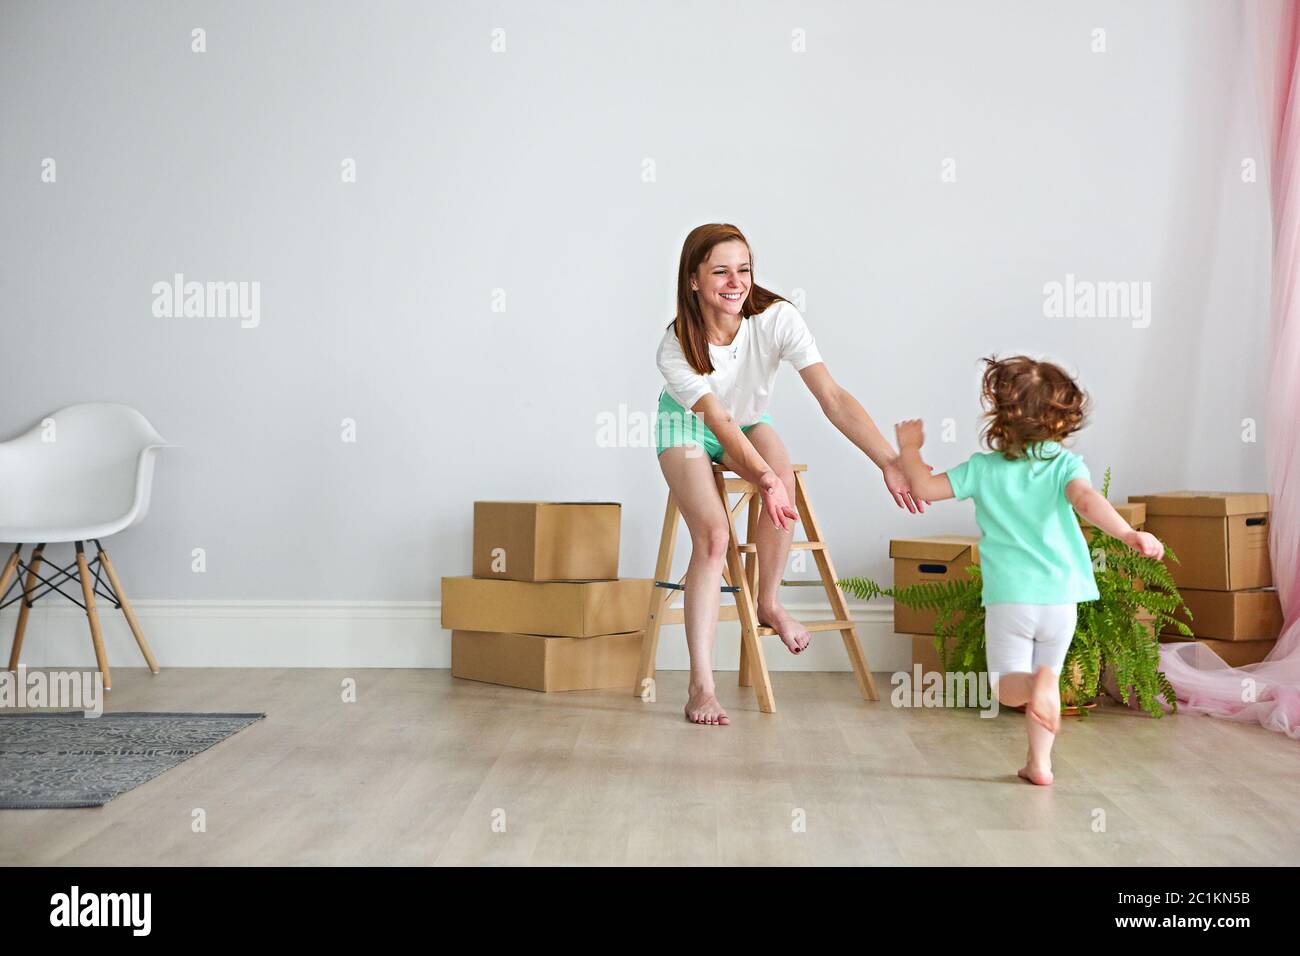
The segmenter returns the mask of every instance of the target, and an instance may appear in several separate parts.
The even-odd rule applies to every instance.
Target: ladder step
[[[845,630],[855,627],[855,623],[850,620],[825,620],[821,621],[799,622],[810,632]],[[778,633],[775,629],[761,625],[757,630],[758,636],[772,636]]]
[[[728,469],[720,463],[713,463],[713,470],[715,474],[737,474]],[[796,463],[790,465],[791,471],[795,473],[804,472],[808,470],[808,464]]]
[[[795,551],[824,551],[826,548],[825,542],[799,541],[790,543],[790,550]],[[757,545],[753,543],[742,543],[737,545],[738,551],[742,553],[757,553]]]

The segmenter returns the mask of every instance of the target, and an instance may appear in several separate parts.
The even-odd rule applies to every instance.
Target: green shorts
[[[656,420],[656,455],[662,454],[667,448],[689,446],[700,447],[713,463],[720,462],[723,454],[723,448],[715,435],[696,414],[685,409],[664,389],[660,395]],[[741,428],[742,433],[747,433],[758,424],[771,423],[770,415],[766,413],[758,421]]]

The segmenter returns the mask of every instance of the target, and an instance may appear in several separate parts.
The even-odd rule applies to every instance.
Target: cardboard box
[[[1276,640],[1240,641],[1229,641],[1210,639],[1197,639],[1193,641],[1161,635],[1161,643],[1196,643],[1213,652],[1231,667],[1239,667],[1263,661],[1276,644]]]
[[[942,663],[938,652],[934,645],[934,635],[914,635],[910,637],[912,650],[911,661],[913,666],[920,664],[923,674],[931,672],[943,672]],[[951,657],[956,638],[949,638],[946,644],[948,651]],[[954,662],[954,666],[960,668],[960,662]]]
[[[942,667],[938,652],[934,645],[934,635],[915,635],[911,636],[912,650],[912,664],[921,664],[923,673],[934,672],[940,672]],[[951,647],[951,638],[948,645]]]
[[[476,501],[474,507],[472,574],[476,577],[522,581],[597,580],[618,578],[621,504],[613,502]]]
[[[1175,551],[1181,563],[1165,560],[1179,589],[1236,590],[1269,587],[1272,583],[1268,546],[1268,495],[1261,493],[1241,493],[1180,491],[1153,495],[1130,496],[1130,502],[1141,502],[1147,505],[1146,530]]]
[[[582,638],[644,629],[646,623],[653,580],[628,578],[609,581],[575,582],[524,582],[456,576],[442,578],[441,627],[451,630],[506,632]]]
[[[546,692],[615,688],[630,689],[636,681],[643,631],[584,638],[559,637],[513,633],[493,633],[456,630],[452,635],[452,673],[455,677]]]
[[[1120,516],[1135,530],[1146,530],[1145,524],[1147,514],[1145,502],[1118,503],[1112,501],[1112,505]],[[1091,542],[1094,535],[1098,530],[1091,522],[1087,522],[1082,516],[1077,516],[1085,535],[1085,540]]]
[[[1276,640],[1280,633],[1283,621],[1279,598],[1275,589],[1258,589],[1231,591],[1185,589],[1180,591],[1184,603],[1192,614],[1189,621],[1185,615],[1177,615],[1190,626],[1197,637],[1234,641]],[[1164,629],[1166,634],[1180,634],[1171,624]]]
[[[894,539],[890,541],[890,556],[894,562],[894,586],[898,587],[927,582],[942,582],[955,579],[959,575],[965,577],[967,566],[979,563],[978,537],[966,536],[935,536],[920,538]],[[894,632],[902,634],[934,634],[936,613],[932,611],[914,610],[894,602]]]

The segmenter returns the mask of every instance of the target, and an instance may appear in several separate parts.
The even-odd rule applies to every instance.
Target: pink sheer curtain
[[[1178,694],[1181,709],[1244,722],[1255,722],[1300,740],[1300,296],[1300,149],[1300,45],[1300,0],[1286,0],[1281,4],[1258,7],[1261,49],[1268,51],[1265,62],[1272,70],[1261,85],[1271,149],[1271,201],[1274,245],[1270,340],[1271,362],[1264,436],[1271,507],[1270,555],[1285,622],[1275,648],[1262,663],[1234,668],[1199,643],[1167,644],[1161,648],[1161,664]]]

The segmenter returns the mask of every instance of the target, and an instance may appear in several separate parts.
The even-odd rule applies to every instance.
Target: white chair
[[[96,594],[121,609],[152,673],[160,671],[114,567],[99,539],[127,529],[144,518],[148,509],[156,449],[170,447],[139,411],[123,404],[89,403],[68,406],[50,415],[22,435],[0,443],[0,542],[16,544],[0,575],[0,608],[21,600],[8,669],[17,670],[29,610],[35,601],[55,590],[86,610],[98,667],[106,690],[111,689],[111,678],[95,603]],[[40,573],[47,544],[74,543],[76,561],[64,568],[48,564],[46,574]],[[74,567],[80,583],[82,601],[58,586],[72,580]],[[92,540],[98,552],[88,562],[84,544]],[[28,562],[22,561],[22,547],[35,544]],[[19,593],[10,598],[11,584],[19,584]]]

